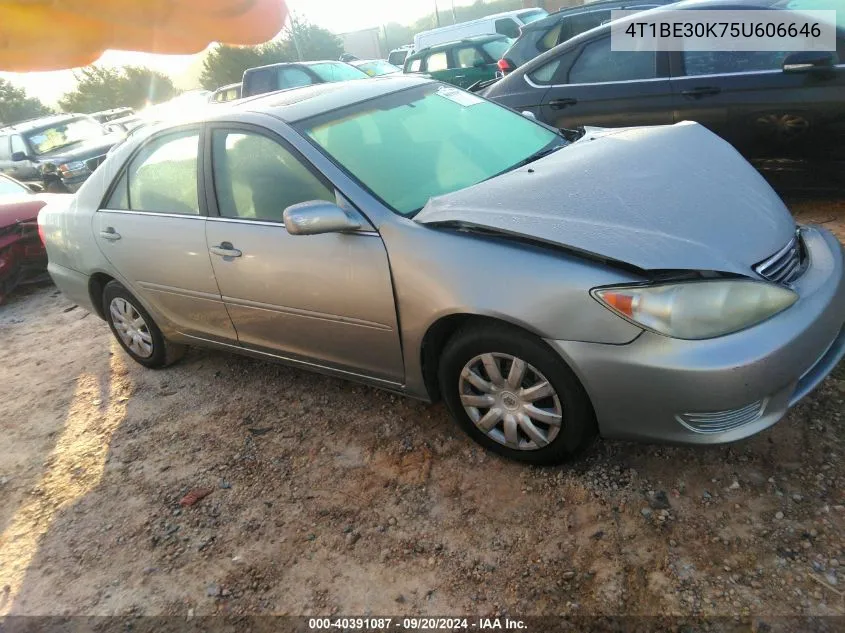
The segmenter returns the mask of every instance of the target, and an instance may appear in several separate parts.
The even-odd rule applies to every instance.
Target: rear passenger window
[[[444,50],[441,52],[433,53],[427,57],[426,71],[432,72],[444,70],[448,69],[447,54]]]
[[[421,58],[417,58],[410,61],[405,69],[405,72],[419,72],[421,68],[421,64],[422,60]]]
[[[132,159],[105,206],[111,209],[125,209],[148,212],[199,215],[197,188],[197,162],[199,133],[195,130],[158,137],[150,142]]]
[[[558,44],[563,24],[562,22],[551,29],[538,41],[537,48],[542,52],[549,50]]]
[[[284,210],[289,206],[302,202],[314,200],[335,201],[334,191],[324,184],[284,146],[268,137],[250,132],[215,130],[212,135],[212,157],[215,189],[220,215],[224,217],[275,221],[282,222]]]
[[[519,25],[511,18],[505,18],[503,19],[496,20],[495,25],[496,32],[511,38],[518,38],[520,33]]]
[[[285,89],[310,85],[314,83],[312,77],[305,71],[299,68],[292,68],[279,69],[278,84],[279,89]]]
[[[570,70],[568,83],[572,84],[638,80],[656,78],[656,53],[652,51],[611,51],[611,37],[604,37],[586,45],[581,54]]]
[[[244,88],[245,96],[261,94],[278,90],[276,73],[271,69],[263,69],[249,74],[245,77]]]
[[[457,63],[457,67],[462,68],[473,68],[477,63],[486,64],[486,61],[480,52],[474,47],[464,47],[456,50],[455,56]]]

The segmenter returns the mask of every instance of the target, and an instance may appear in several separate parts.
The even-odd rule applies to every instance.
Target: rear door
[[[197,125],[161,133],[147,141],[127,163],[93,220],[94,236],[101,251],[136,295],[169,321],[176,329],[185,334],[222,342],[235,342],[236,335],[216,284],[205,240],[205,207],[198,195],[202,175],[198,167],[198,151],[201,133]]]
[[[713,52],[685,51],[672,54],[672,84],[674,103],[673,121],[691,120],[701,123],[733,144],[740,152],[749,157],[771,157],[823,152],[841,142],[845,119],[845,65],[839,65],[828,71],[784,72],[781,67],[789,52]],[[840,131],[837,139],[837,125]]]
[[[319,173],[295,150],[281,138],[264,129],[248,125],[217,123],[212,125],[207,154],[213,173],[213,188],[209,177],[208,196],[216,210],[208,219],[206,252],[210,254],[216,279],[242,346],[248,349],[396,383],[402,382],[404,373],[393,290],[386,250],[378,233],[371,229],[352,233],[299,236],[287,234],[282,215],[287,206],[311,200],[337,201],[357,214]]]
[[[668,124],[672,122],[673,97],[668,76],[668,60],[665,53],[649,51],[634,52],[612,51],[609,33],[571,49],[549,64],[532,74],[531,78],[539,73],[541,78],[551,77],[549,88],[543,97],[542,120],[559,128],[569,128],[588,125],[613,127]]]

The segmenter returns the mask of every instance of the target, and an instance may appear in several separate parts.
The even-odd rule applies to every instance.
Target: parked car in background
[[[350,64],[363,71],[370,77],[402,72],[402,68],[396,66],[384,60],[377,59],[373,60],[357,60],[349,62]]]
[[[130,107],[121,107],[93,113],[90,116],[101,124],[117,119],[129,116],[134,113],[134,109]]]
[[[209,103],[223,103],[241,98],[241,90],[242,84],[239,82],[217,88],[209,97]]]
[[[647,52],[615,52],[611,50],[611,25],[607,24],[582,34],[527,63],[483,91],[483,95],[518,111],[530,111],[541,121],[562,129],[584,126],[620,127],[669,124],[686,120],[699,122],[735,146],[747,158],[790,157],[826,157],[841,150],[845,142],[845,31],[839,27],[836,52]],[[718,9],[738,6],[735,0],[687,0],[666,8],[676,10]],[[790,0],[755,0],[743,3],[743,7],[764,9],[789,6]]]
[[[406,45],[390,51],[387,61],[392,64],[398,67],[403,67],[407,56],[413,52],[413,45]]]
[[[768,428],[822,381],[845,354],[845,258],[838,239],[822,227],[798,227],[781,200],[747,162],[725,142],[696,123],[592,132],[571,144],[553,129],[460,89],[422,77],[396,76],[305,87],[207,110],[205,118],[140,130],[122,142],[67,205],[47,205],[39,215],[53,280],[71,300],[104,318],[127,355],[146,367],[164,367],[192,344],[234,351],[356,380],[427,401],[442,398],[457,423],[480,444],[511,458],[544,465],[570,458],[599,433],[607,437],[706,444],[738,440]]]
[[[425,73],[434,78],[464,88],[469,88],[476,83],[495,79],[497,71],[497,61],[513,41],[504,35],[483,35],[437,45],[417,52],[407,58],[404,68],[404,73]]]
[[[89,116],[80,114],[68,114],[40,118],[0,129],[0,172],[25,182],[38,182],[49,192],[74,192],[92,172],[86,165],[87,160],[104,156],[121,137],[115,134],[109,134],[103,126]]]
[[[532,59],[558,45],[588,30],[610,21],[612,10],[623,10],[640,11],[666,4],[677,0],[600,0],[583,5],[562,9],[543,18],[529,23],[522,27],[519,36],[499,61],[499,69],[506,74]]]
[[[113,120],[103,125],[109,133],[126,135],[134,129],[147,123],[146,119],[138,114],[132,114],[132,115]]]
[[[369,76],[363,71],[347,63],[338,61],[315,61],[313,62],[285,63],[273,64],[249,69],[244,72],[242,84],[242,96],[247,97],[274,91],[322,83],[344,81],[358,79],[365,79]]]
[[[41,193],[39,185],[33,184],[28,186],[5,175],[0,175],[0,305],[19,284],[47,278],[47,254],[38,232],[37,223],[37,213],[51,199],[55,200],[57,195]]]
[[[420,32],[414,36],[414,51],[418,53],[427,48],[431,48],[445,43],[482,35],[499,34],[513,39],[519,36],[520,30],[523,26],[548,15],[548,12],[540,8],[531,8],[494,14],[477,19]]]

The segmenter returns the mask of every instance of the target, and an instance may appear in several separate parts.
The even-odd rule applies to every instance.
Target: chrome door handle
[[[121,239],[121,235],[112,227],[106,227],[105,229],[100,231],[100,236],[105,239],[112,241],[115,241]]]
[[[223,257],[238,257],[242,256],[242,252],[239,250],[234,248],[232,244],[225,241],[218,245],[210,247],[210,253]]]

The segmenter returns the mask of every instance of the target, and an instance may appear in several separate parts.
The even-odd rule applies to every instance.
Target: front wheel
[[[541,340],[521,330],[505,325],[475,325],[461,330],[449,341],[441,357],[439,368],[439,384],[445,403],[452,416],[467,434],[483,446],[508,458],[539,465],[549,465],[564,462],[581,452],[598,434],[592,407],[583,387],[568,366]]]
[[[115,337],[127,353],[138,363],[150,368],[160,368],[175,362],[184,355],[185,347],[167,341],[154,321],[133,295],[120,282],[112,281],[105,286],[103,294],[103,307],[106,319]]]

